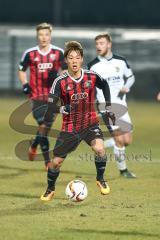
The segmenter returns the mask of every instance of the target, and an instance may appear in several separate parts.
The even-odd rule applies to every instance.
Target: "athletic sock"
[[[45,161],[46,166],[47,164],[50,160],[49,151],[49,144],[48,137],[46,136],[41,136],[40,143],[41,150]]]
[[[121,148],[116,146],[115,144],[114,149],[114,154],[118,169],[121,171],[122,170],[126,170],[126,160],[125,151],[125,147],[121,147]]]
[[[39,132],[40,131],[37,131],[36,136],[33,140],[32,144],[31,145],[32,148],[36,148],[40,142],[41,138],[41,136]]]
[[[49,168],[48,169],[47,179],[48,183],[48,189],[52,191],[56,190],[55,189],[55,184],[60,172],[60,170],[59,169]]]
[[[103,178],[103,177],[105,170],[107,160],[107,156],[101,157],[96,155],[95,158],[95,164],[97,172],[97,176],[96,179],[98,180],[102,180]]]

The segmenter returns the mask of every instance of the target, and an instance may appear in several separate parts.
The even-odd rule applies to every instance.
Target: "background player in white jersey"
[[[92,61],[88,64],[88,68],[99,74],[102,77],[108,82],[110,89],[111,96],[112,110],[116,116],[116,126],[111,126],[103,117],[103,106],[105,101],[101,90],[97,88],[97,100],[99,104],[99,110],[105,123],[109,129],[113,137],[113,138],[105,141],[105,147],[114,147],[114,153],[116,162],[121,175],[128,178],[136,178],[135,174],[131,172],[127,169],[125,155],[125,147],[132,143],[132,125],[130,117],[128,113],[126,99],[126,95],[129,91],[135,80],[133,73],[126,60],[122,57],[116,55],[112,53],[112,41],[111,37],[108,33],[104,33],[99,35],[95,37],[95,41],[97,53],[98,56]]]

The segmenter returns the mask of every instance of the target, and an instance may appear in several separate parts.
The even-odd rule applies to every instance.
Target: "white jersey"
[[[107,81],[110,88],[111,99],[111,103],[116,103],[121,104],[127,106],[126,99],[126,94],[119,95],[120,91],[122,87],[126,87],[129,91],[131,89],[130,88],[133,84],[135,80],[134,81],[134,76],[132,71],[127,62],[124,58],[113,54],[109,59],[99,56],[93,60],[93,61],[88,64],[89,69],[97,73],[103,78]],[[102,103],[103,102],[104,103],[105,101],[102,90],[101,90],[97,88],[97,98],[98,102]]]

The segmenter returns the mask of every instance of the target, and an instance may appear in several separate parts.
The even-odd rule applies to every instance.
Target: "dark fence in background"
[[[138,26],[156,27],[160,26],[160,16],[159,12],[160,6],[160,0],[131,0],[133,1],[125,0],[103,0],[99,1],[95,0],[47,0],[43,1],[35,0],[34,1],[30,0],[18,0],[14,1],[8,0],[0,0],[0,23],[16,23],[20,24],[27,23],[37,23],[41,22],[48,21],[60,26],[86,25],[99,26],[128,26],[128,27],[135,26],[140,27]]]
[[[156,94],[160,89],[160,30],[148,30],[140,29],[142,30],[124,29],[98,29],[70,28],[60,28],[54,30],[53,43],[64,49],[64,43],[69,40],[77,40],[81,42],[84,48],[85,58],[85,64],[94,58],[96,55],[94,43],[94,38],[96,34],[107,30],[111,33],[113,40],[113,49],[115,53],[123,56],[127,59],[135,74],[136,78],[136,82],[131,91],[128,97],[135,99],[154,99]],[[36,45],[35,29],[30,27],[13,28],[8,26],[8,27],[0,27],[0,93],[14,93],[21,90],[21,85],[17,77],[18,64],[23,53],[26,49]]]

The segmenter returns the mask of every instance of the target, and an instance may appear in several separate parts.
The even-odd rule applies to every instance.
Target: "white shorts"
[[[128,110],[124,115],[116,119],[115,126],[111,126],[112,131],[117,130],[119,130],[124,133],[131,132],[133,129],[133,127],[130,116],[129,115]]]

